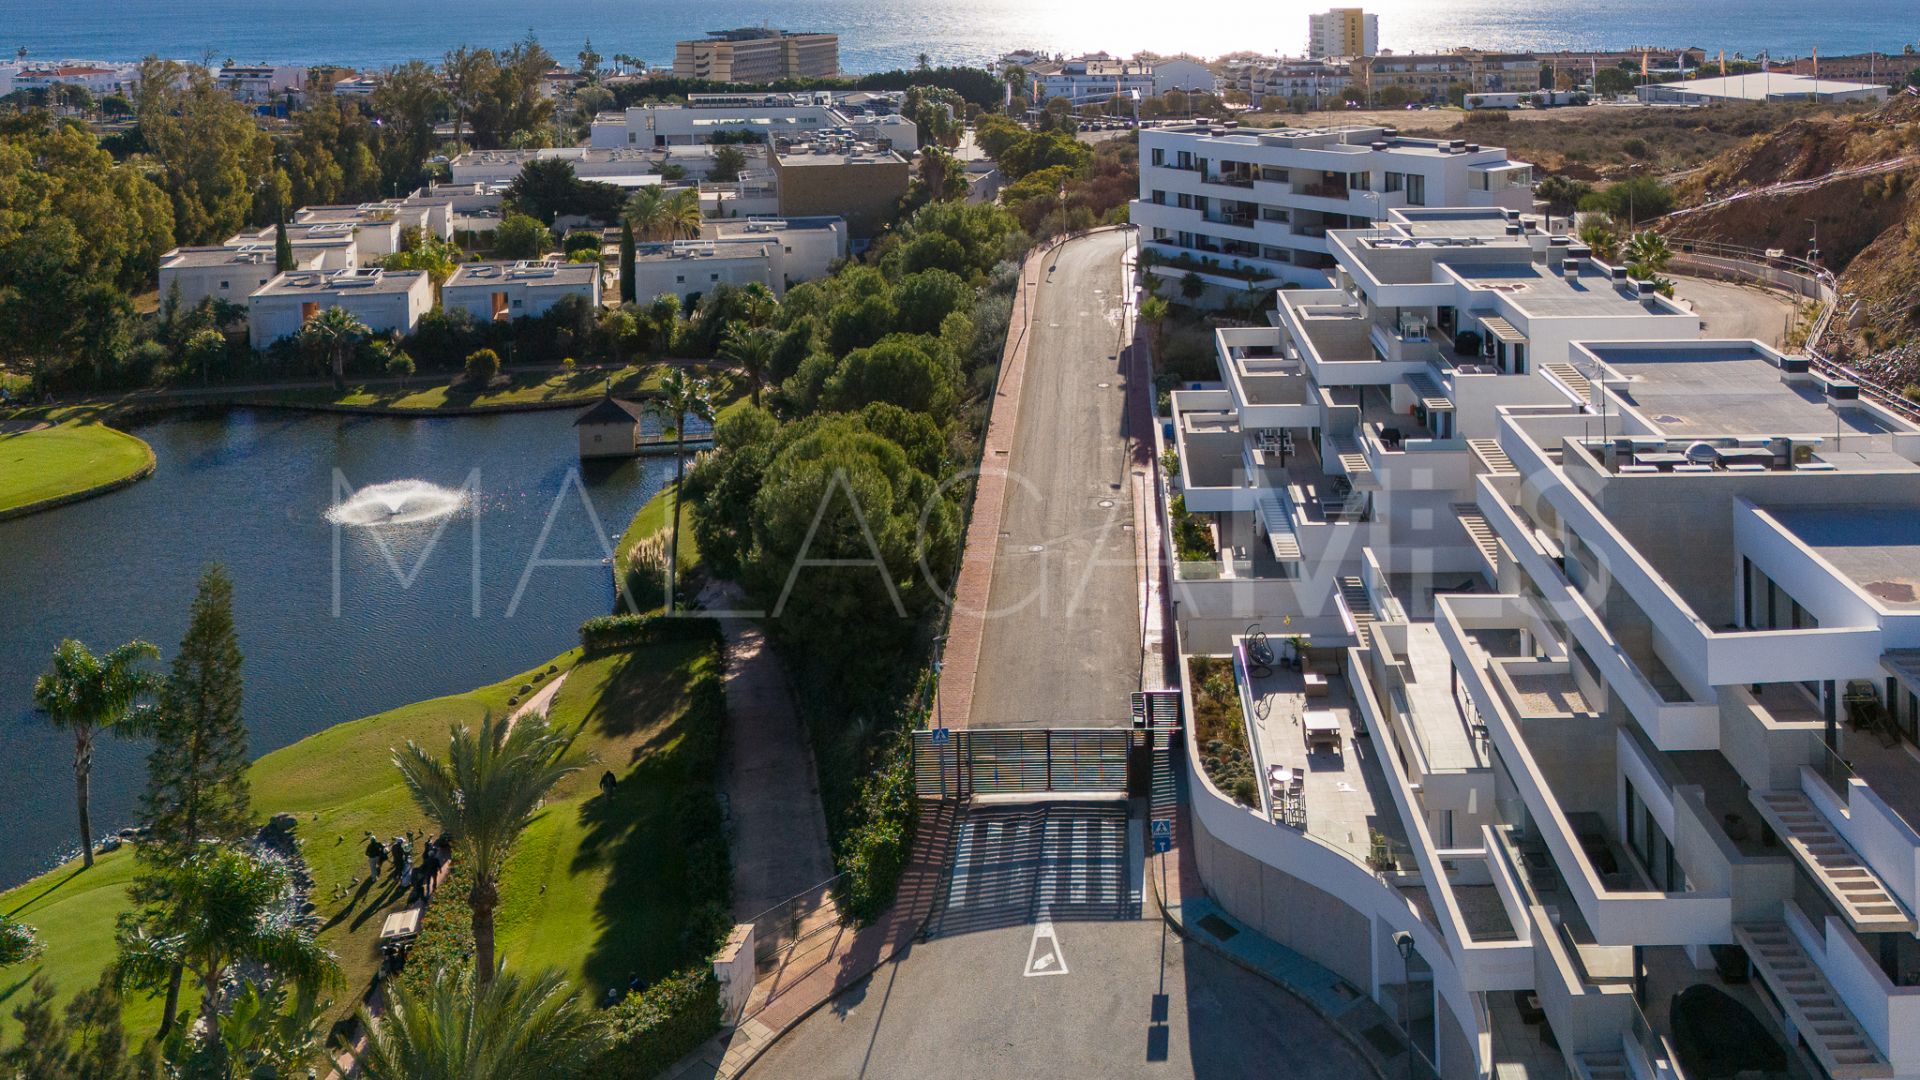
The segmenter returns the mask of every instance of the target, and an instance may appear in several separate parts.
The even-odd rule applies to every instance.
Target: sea
[[[290,0],[0,0],[0,58],[24,48],[30,58],[133,60],[150,54],[175,58],[342,65],[364,70],[439,56],[456,45],[497,46],[532,35],[565,62],[589,39],[603,58],[623,54],[656,64],[670,64],[674,42],[716,29],[762,25],[838,33],[842,68],[854,74],[912,66],[923,56],[933,64],[985,64],[1012,50],[1190,53],[1210,57],[1243,50],[1296,56],[1304,51],[1308,15],[1334,0],[953,0],[416,0],[329,0],[322,6]],[[1710,52],[1781,58],[1910,49],[1920,37],[1920,2],[1903,0],[1627,0],[1359,0],[1380,18],[1381,47],[1403,53],[1465,46],[1532,51],[1569,49],[1697,46]]]

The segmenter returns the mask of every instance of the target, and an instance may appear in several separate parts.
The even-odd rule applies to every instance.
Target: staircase
[[[1769,824],[1843,912],[1856,929],[1866,932],[1912,932],[1914,922],[1875,874],[1834,830],[1812,802],[1801,792],[1789,790],[1754,794],[1752,798]]]
[[[1340,601],[1346,608],[1354,623],[1359,644],[1363,648],[1371,647],[1370,629],[1375,619],[1372,604],[1361,578],[1357,576],[1345,576],[1340,579]]]
[[[1541,369],[1564,385],[1584,402],[1592,403],[1591,382],[1573,364],[1562,362],[1545,364]]]
[[[1274,559],[1279,562],[1298,562],[1302,557],[1289,501],[1283,491],[1276,488],[1260,488],[1256,508],[1256,518],[1260,528],[1267,538]]]
[[[1576,1055],[1576,1074],[1583,1080],[1632,1080],[1632,1075],[1623,1052],[1619,1050],[1607,1051],[1588,1051]]]
[[[1328,443],[1343,472],[1357,483],[1362,478],[1371,477],[1371,468],[1356,438],[1351,433],[1328,436]]]
[[[1480,462],[1485,472],[1495,475],[1518,475],[1519,471],[1495,439],[1489,438],[1467,439],[1469,449]]]
[[[1893,1072],[1785,923],[1735,925],[1734,937],[1746,950],[1755,967],[1826,1072],[1837,1080],[1860,1080],[1891,1077]]]
[[[1483,513],[1476,505],[1470,503],[1454,504],[1453,511],[1471,540],[1491,567],[1496,580],[1501,562],[1499,541]]]

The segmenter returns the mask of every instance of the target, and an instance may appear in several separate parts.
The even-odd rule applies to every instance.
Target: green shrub
[[[916,820],[917,800],[914,796],[910,741],[896,737],[881,751],[877,768],[863,782],[856,811],[857,821],[848,831],[838,853],[838,868],[843,874],[839,886],[838,906],[842,912],[861,924],[871,923],[891,904],[909,857]]]
[[[409,951],[406,964],[399,978],[407,988],[416,992],[426,992],[437,973],[455,971],[471,964],[474,949],[470,911],[466,899],[473,883],[470,860],[456,856],[446,877],[436,889],[433,902],[427,905],[420,919],[417,935]]]
[[[637,647],[662,641],[717,641],[719,636],[718,621],[702,616],[668,616],[660,614],[640,615],[627,614],[594,617],[582,623],[579,630],[582,646],[588,654]]]
[[[498,354],[491,348],[481,348],[466,356],[464,367],[465,376],[468,380],[483,385],[490,382],[498,374],[501,365]]]
[[[626,997],[606,1012],[608,1049],[596,1073],[600,1080],[650,1080],[694,1050],[720,1029],[721,1013],[718,984],[709,967],[693,967],[662,979],[640,992]]]
[[[5,967],[31,958],[39,954],[42,948],[33,927],[0,915],[0,967]]]

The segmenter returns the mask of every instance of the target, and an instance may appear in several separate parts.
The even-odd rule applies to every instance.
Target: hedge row
[[[586,620],[579,629],[582,646],[589,654],[636,647],[667,641],[718,641],[720,632],[717,621],[709,617],[697,615],[655,613],[642,615],[629,614],[600,616]]]
[[[914,789],[910,740],[897,735],[877,752],[874,771],[862,782],[855,814],[857,821],[842,838],[836,862],[842,874],[837,902],[840,910],[861,924],[871,923],[891,904],[910,855],[918,805]]]
[[[609,1045],[598,1071],[598,1080],[650,1080],[699,1047],[720,1029],[722,1015],[718,983],[708,966],[691,967],[660,980],[643,991],[630,995],[605,1012]]]

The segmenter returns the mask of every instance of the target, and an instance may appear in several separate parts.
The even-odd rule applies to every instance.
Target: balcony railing
[[[1252,188],[1254,184],[1254,175],[1242,173],[1211,173],[1203,176],[1203,183],[1215,185],[1243,188]]]
[[[1311,183],[1313,184],[1296,185],[1294,190],[1298,195],[1346,200],[1349,196],[1350,188],[1344,184]]]

